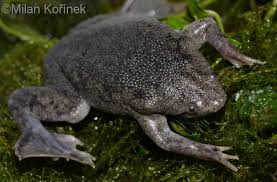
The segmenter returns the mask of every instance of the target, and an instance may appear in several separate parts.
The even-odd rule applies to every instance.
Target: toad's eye
[[[194,107],[192,105],[189,109],[190,112],[194,112]]]

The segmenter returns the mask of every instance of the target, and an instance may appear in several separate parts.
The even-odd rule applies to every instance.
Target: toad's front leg
[[[259,61],[249,57],[239,52],[234,46],[230,44],[228,40],[220,30],[215,21],[211,18],[204,18],[206,19],[201,19],[196,21],[192,23],[182,31],[183,34],[189,37],[191,37],[194,42],[193,45],[195,49],[199,49],[205,42],[207,42],[217,49],[216,50],[220,52],[222,56],[236,67],[239,68],[243,65],[247,65],[251,66],[255,64],[265,64],[266,62]]]
[[[9,108],[14,118],[21,128],[22,134],[15,146],[15,153],[20,160],[25,158],[34,157],[41,157],[64,158],[73,160],[94,166],[93,160],[95,160],[95,158],[89,154],[76,149],[76,145],[83,145],[78,139],[73,136],[54,133],[46,130],[41,123],[40,120],[53,121],[67,121],[73,123],[79,122],[81,120],[86,116],[90,108],[86,102],[82,99],[73,95],[67,94],[61,91],[46,87],[32,87],[17,90],[12,93],[9,99]]]
[[[195,142],[190,140],[171,131],[168,125],[167,120],[165,116],[156,114],[150,115],[143,115],[136,113],[132,115],[138,120],[140,125],[144,131],[154,142],[156,144],[161,148],[167,151],[173,152],[181,154],[186,155],[205,160],[209,160],[218,162],[222,164],[228,168],[236,172],[238,169],[227,160],[229,159],[234,159],[238,160],[238,156],[229,155],[222,152],[231,149],[231,147],[220,146],[216,146]]]

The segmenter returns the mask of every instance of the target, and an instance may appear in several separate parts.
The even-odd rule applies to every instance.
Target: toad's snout
[[[197,107],[204,113],[206,114],[216,112],[222,108],[225,104],[227,96],[226,95],[224,92],[225,91],[222,91],[218,93],[213,93],[206,95],[209,97],[204,101],[206,101],[204,104],[202,100],[196,102]]]

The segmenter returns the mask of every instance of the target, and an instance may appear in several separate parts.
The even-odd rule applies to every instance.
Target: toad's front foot
[[[25,158],[34,157],[51,157],[55,159],[58,158],[65,158],[68,160],[75,160],[75,161],[90,165],[95,168],[94,162],[95,158],[89,154],[76,149],[76,145],[83,145],[82,142],[73,136],[54,133],[51,133],[44,129],[38,129],[38,131],[25,131],[21,136],[17,142],[15,146],[15,153],[18,157],[20,161]]]
[[[193,39],[194,41],[194,47],[198,48],[199,49],[205,42],[209,43],[219,51],[223,57],[231,63],[237,68],[239,68],[243,65],[247,65],[251,66],[255,64],[265,64],[266,62],[259,61],[249,57],[239,52],[239,50],[234,47],[234,46],[230,44],[228,40],[220,30],[213,18],[209,17],[210,18],[206,18],[195,21],[184,29],[183,33],[187,35]]]
[[[229,61],[231,63],[237,68],[239,68],[243,65],[247,65],[251,66],[255,64],[260,64],[262,65],[267,63],[249,57],[239,52],[238,50],[228,43],[226,43],[226,46],[220,48],[219,50],[225,59]]]

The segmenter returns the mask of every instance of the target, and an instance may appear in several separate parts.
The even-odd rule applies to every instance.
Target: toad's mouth
[[[196,114],[184,113],[180,115],[182,116],[180,117],[189,118],[198,118],[203,117],[209,114],[210,113]]]

